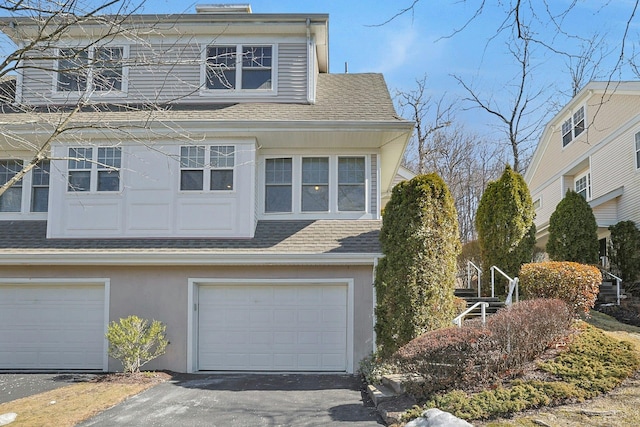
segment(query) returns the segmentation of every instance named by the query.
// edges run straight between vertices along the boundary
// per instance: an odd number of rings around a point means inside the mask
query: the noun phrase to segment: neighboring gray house
[[[170,343],[166,354],[148,365],[149,369],[166,369],[179,372],[216,371],[355,371],[359,361],[373,350],[373,269],[381,254],[378,239],[383,198],[391,189],[414,124],[398,117],[381,74],[328,74],[328,15],[316,14],[252,14],[249,10],[231,13],[203,7],[200,13],[177,16],[131,16],[125,24],[129,31],[110,36],[81,51],[102,28],[99,20],[70,30],[53,50],[30,59],[16,81],[16,105],[33,107],[29,112],[2,113],[0,145],[0,182],[6,182],[34,153],[30,147],[46,138],[79,99],[88,99],[88,107],[71,116],[73,130],[61,134],[52,145],[50,157],[0,198],[0,369],[62,369],[117,370],[120,364],[107,357],[105,335],[107,323],[132,314],[165,322]],[[25,19],[1,18],[0,29],[18,45],[33,36],[35,23]],[[90,67],[86,73],[70,72],[79,61]]]
[[[546,126],[529,167],[524,177],[529,187],[536,211],[537,245],[543,249],[548,241],[549,229],[549,220],[556,207],[568,190],[574,190],[583,196],[591,205],[598,227],[598,236],[600,240],[600,257],[606,257],[606,241],[610,234],[608,227],[624,220],[632,220],[640,227],[640,113],[640,82],[593,82],[587,84]]]

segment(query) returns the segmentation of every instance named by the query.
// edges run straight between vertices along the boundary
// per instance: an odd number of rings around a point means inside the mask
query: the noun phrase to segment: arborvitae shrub
[[[598,264],[599,244],[597,234],[597,224],[591,208],[587,201],[580,195],[570,190],[556,207],[550,218],[549,225],[549,238],[546,249],[551,259],[557,261],[569,261],[586,264]]]
[[[380,238],[384,257],[379,263],[376,270],[376,335],[379,352],[384,357],[389,356],[401,346],[427,331],[450,325],[455,313],[454,296],[456,269],[456,258],[460,250],[457,216],[453,199],[444,181],[436,174],[418,175],[410,181],[403,181],[393,189],[392,196],[385,208]]]
[[[602,275],[597,267],[573,262],[564,262],[551,261],[547,262],[524,264],[520,269],[519,278],[520,293],[527,298],[556,298],[566,302],[574,314],[587,313],[594,306],[599,290],[599,286],[602,281]]]
[[[625,282],[632,282],[639,278],[640,270],[640,232],[633,221],[623,221],[609,227],[611,234],[611,240],[609,246],[609,252],[612,269]]]
[[[482,258],[483,268],[487,270],[495,265],[512,278],[516,276],[521,265],[532,260],[535,241],[534,208],[527,185],[521,175],[513,171],[508,164],[499,180],[489,183],[482,196],[476,215],[476,225]],[[503,288],[495,290],[500,294],[504,294]]]

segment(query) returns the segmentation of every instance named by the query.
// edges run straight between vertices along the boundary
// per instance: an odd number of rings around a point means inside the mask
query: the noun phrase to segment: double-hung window
[[[47,212],[48,208],[49,182],[50,170],[50,161],[41,161],[32,171],[31,206],[31,212]]]
[[[364,157],[338,157],[338,211],[365,211],[365,161]]]
[[[211,146],[185,146],[181,147],[180,158],[180,189],[184,191],[201,191],[207,188],[213,191],[233,191],[234,185],[235,146],[231,145],[213,145]],[[210,173],[206,176],[205,171],[206,167],[210,168]],[[209,157],[209,164],[207,165],[205,161]],[[208,177],[209,183],[204,182]]]
[[[282,212],[292,212],[292,158],[273,158],[271,159],[266,159],[265,166],[265,212],[271,213]]]
[[[120,191],[121,147],[79,147],[77,148],[69,148],[68,171],[68,191],[85,192],[93,191],[104,192]]]
[[[636,168],[640,170],[640,132],[639,132],[635,134],[635,156]]]
[[[205,85],[208,90],[271,90],[273,83],[273,47],[258,45],[218,45],[206,47],[205,74]]]
[[[575,192],[577,193],[587,200],[591,200],[591,190],[590,173],[586,173],[576,178],[574,182],[575,188]]]
[[[6,190],[0,197],[0,212],[21,212],[22,192],[22,180],[19,180]],[[22,169],[23,165],[22,161],[18,160],[0,160],[0,185],[7,183],[12,178]]]
[[[302,157],[301,208],[302,212],[325,212],[329,210],[329,159],[326,157]]]
[[[124,47],[104,46],[94,46],[86,49],[72,48],[58,48],[58,61],[56,83],[56,92],[101,92],[122,91],[124,70],[123,63],[125,52]]]
[[[584,132],[585,128],[585,118],[584,105],[574,112],[562,125],[562,139],[563,147],[567,145],[575,138]]]

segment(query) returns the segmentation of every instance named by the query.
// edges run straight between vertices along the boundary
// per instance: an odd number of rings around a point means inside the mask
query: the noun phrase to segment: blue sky
[[[475,10],[476,1],[440,0],[423,0],[417,3],[415,9],[382,26],[374,26],[385,21],[410,4],[411,0],[382,1],[370,0],[255,0],[250,2],[254,13],[328,13],[330,25],[330,70],[334,73],[343,73],[346,61],[350,73],[369,72],[382,72],[393,95],[396,90],[410,91],[416,87],[415,81],[427,74],[428,88],[434,99],[446,94],[452,98],[463,97],[467,94],[450,75],[459,75],[485,97],[489,97],[504,105],[510,102],[508,82],[516,76],[517,70],[502,37],[493,38],[496,28],[504,18],[504,12],[492,2],[483,15],[458,34],[448,37],[463,25]],[[629,0],[601,1],[580,0],[561,27],[572,34],[587,38],[597,31],[607,40],[607,50],[612,52],[605,69],[615,62],[626,21],[630,15],[634,1]],[[565,58],[552,54],[546,49],[538,47],[534,53],[533,83],[537,87],[545,87],[555,103],[550,109],[563,105],[569,98],[560,94],[570,89]],[[471,131],[490,140],[503,136],[495,128],[496,123],[490,115],[476,109],[467,110],[472,105],[462,103],[459,119]],[[557,31],[549,22],[538,23],[536,29],[545,40],[555,48],[577,52],[580,40],[555,35]],[[181,12],[194,13],[195,3],[188,5],[167,0],[147,0],[143,13]],[[552,0],[551,5],[561,10],[572,0]],[[631,79],[632,75],[628,72],[614,75],[615,79]],[[630,37],[638,39],[636,23],[631,26]]]

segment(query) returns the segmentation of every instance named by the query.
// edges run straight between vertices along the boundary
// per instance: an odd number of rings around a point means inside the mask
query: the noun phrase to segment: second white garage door
[[[295,371],[346,371],[347,356],[347,284],[270,284],[248,285],[228,285],[200,286],[198,301],[198,370]]]

